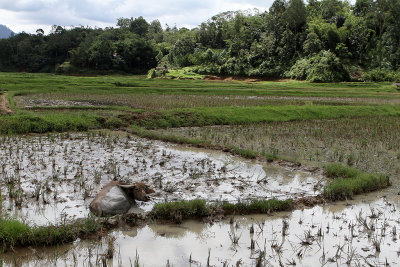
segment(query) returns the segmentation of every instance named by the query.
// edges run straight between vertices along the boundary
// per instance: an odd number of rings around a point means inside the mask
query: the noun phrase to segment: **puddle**
[[[88,102],[80,101],[69,101],[65,100],[45,99],[35,99],[17,98],[22,102],[22,106],[25,108],[44,107],[67,107],[71,106],[86,107],[93,107],[96,106]]]
[[[343,203],[295,211],[291,213],[278,213],[273,216],[258,215],[235,217],[232,224],[229,220],[207,224],[195,221],[187,221],[180,225],[149,225],[127,231],[115,231],[109,235],[113,242],[109,243],[106,238],[97,242],[78,241],[71,245],[58,248],[36,249],[27,249],[3,256],[3,265],[8,266],[16,263],[20,266],[54,265],[59,266],[97,266],[106,261],[109,266],[135,266],[135,260],[142,266],[207,266],[207,260],[211,266],[256,266],[257,259],[263,254],[262,266],[290,266],[295,264],[299,266],[378,266],[386,264],[393,266],[400,264],[399,231],[399,202],[390,202],[387,198],[374,196],[374,201],[369,204],[370,196]],[[113,258],[105,260],[108,249],[108,244],[113,244],[114,252]],[[378,253],[374,243],[379,245],[380,251]],[[254,227],[254,233],[250,233],[250,227]]]
[[[3,201],[2,206],[2,214],[18,218],[30,224],[41,225],[58,223],[88,216],[89,203],[105,184],[114,179],[130,182],[146,182],[157,191],[150,202],[138,202],[137,204],[142,211],[150,211],[154,204],[159,202],[198,198],[210,201],[226,201],[235,202],[252,198],[295,198],[319,194],[313,187],[323,184],[321,176],[301,171],[296,171],[235,157],[221,152],[190,148],[121,135],[88,133],[89,134],[66,134],[42,136],[14,137],[0,137],[0,178]]]

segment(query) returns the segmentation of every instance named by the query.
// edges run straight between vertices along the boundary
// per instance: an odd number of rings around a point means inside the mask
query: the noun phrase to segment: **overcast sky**
[[[274,0],[198,0],[194,1],[190,0],[0,0],[0,23],[5,25],[15,32],[23,32],[33,33],[39,28],[44,29],[46,34],[50,31],[51,25],[72,26],[80,26],[78,25],[103,27],[110,26],[116,26],[117,18],[124,17],[129,18],[142,16],[148,21],[158,19],[164,27],[167,24],[172,27],[176,24],[179,27],[187,27],[191,28],[195,27],[212,16],[221,12],[228,11],[244,10],[256,8],[262,11],[267,10]]]

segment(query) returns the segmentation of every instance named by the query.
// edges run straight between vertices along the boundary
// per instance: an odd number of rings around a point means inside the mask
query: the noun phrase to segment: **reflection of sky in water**
[[[231,266],[235,266],[237,261],[241,259],[243,266],[253,266],[260,251],[266,249],[266,260],[273,266],[279,266],[279,258],[271,245],[275,244],[282,245],[281,262],[286,264],[293,259],[298,266],[320,266],[324,263],[328,266],[338,266],[346,265],[349,251],[353,251],[352,266],[359,263],[363,266],[367,265],[365,260],[373,266],[382,265],[387,260],[390,266],[398,266],[400,262],[398,256],[399,240],[393,240],[392,230],[395,225],[399,230],[399,205],[389,203],[383,198],[378,198],[370,195],[366,197],[362,196],[355,200],[322,207],[317,206],[311,209],[297,210],[290,213],[278,213],[273,216],[258,215],[244,216],[236,216],[233,225],[229,224],[229,220],[208,224],[197,221],[187,221],[180,225],[157,225],[153,224],[127,231],[116,230],[112,235],[116,237],[114,246],[116,251],[113,262],[116,267],[119,263],[130,266],[130,261],[134,262],[136,250],[138,254],[141,266],[165,266],[168,260],[172,266],[189,266],[188,262],[191,255],[193,262],[192,266],[206,266],[209,248],[210,250],[210,265],[221,266],[225,261]],[[68,253],[60,253],[57,260],[57,266],[70,266],[73,261],[72,251],[75,251],[77,260],[79,266],[88,265],[88,247],[102,255],[107,249],[106,240],[96,245],[92,242],[77,242]],[[41,261],[36,257],[26,266],[34,266],[46,261],[54,263],[54,249],[47,249],[40,252]],[[374,223],[376,229],[371,234],[372,238],[368,238],[368,233],[358,221],[360,214],[362,218],[366,219],[368,224]],[[374,235],[381,241],[381,253],[376,254],[372,244]],[[235,232],[240,238],[238,244],[234,247],[228,233]],[[288,235],[282,238],[282,231],[283,219],[287,220],[289,226]],[[308,246],[302,246],[301,242],[305,240],[305,235],[309,230],[312,237]],[[338,244],[344,247],[339,256],[335,259]],[[250,250],[251,237],[255,242],[255,250]],[[255,233],[251,236],[249,231],[250,225],[254,225]],[[6,254],[5,265],[13,263]],[[378,218],[370,218],[372,208]],[[363,201],[367,199],[374,200],[369,204]],[[351,238],[351,225],[353,225],[353,238]],[[320,228],[323,236],[317,237]],[[301,260],[296,254],[302,253]],[[326,262],[333,258],[336,262]],[[382,230],[386,224],[386,233]],[[96,257],[92,256],[92,264]],[[322,259],[325,252],[325,260]]]
[[[115,178],[129,182],[143,181],[155,188],[156,192],[152,201],[146,203],[138,202],[138,206],[148,212],[158,202],[201,198],[210,201],[228,201],[235,202],[253,198],[281,198],[298,197],[315,194],[313,187],[321,177],[315,178],[304,172],[290,171],[283,168],[247,160],[221,152],[198,149],[133,138],[118,138],[114,136],[96,137],[89,135],[76,135],[71,139],[62,139],[55,136],[52,141],[47,137],[12,138],[1,143],[0,160],[5,167],[5,171],[0,178],[6,181],[10,177],[19,177],[24,194],[24,201],[20,210],[16,209],[14,204],[5,200],[3,205],[11,216],[21,218],[31,223],[40,225],[59,222],[63,219],[72,220],[87,216],[89,203],[102,186]],[[37,188],[41,188],[38,205],[35,197]],[[5,183],[2,191],[7,191]]]

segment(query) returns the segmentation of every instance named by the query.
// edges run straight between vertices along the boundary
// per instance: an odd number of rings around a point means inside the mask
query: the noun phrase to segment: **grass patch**
[[[247,203],[243,202],[234,204],[226,202],[215,204],[207,204],[205,200],[195,200],[160,203],[155,205],[150,213],[149,212],[150,217],[157,220],[172,221],[176,223],[181,223],[184,219],[197,218],[201,218],[209,215],[213,213],[213,211],[219,212],[222,210],[224,214],[241,214],[264,213],[289,210],[293,207],[291,199],[285,200],[269,199],[271,200],[252,200]]]
[[[225,214],[240,214],[263,213],[267,213],[277,211],[286,211],[292,209],[293,205],[292,204],[293,201],[291,199],[283,200],[272,199],[268,200],[253,200],[247,203],[245,202],[241,202],[234,204],[226,202],[222,203],[221,208],[224,210]]]
[[[209,146],[210,145],[207,141],[195,138],[189,138],[175,135],[169,134],[168,135],[152,131],[149,131],[143,128],[139,127],[135,125],[131,125],[130,127],[126,129],[129,132],[143,138],[149,138],[147,139],[157,140],[174,143],[179,144],[188,144],[196,146],[205,147]]]
[[[327,176],[335,179],[328,184],[324,189],[323,193],[325,197],[329,199],[334,201],[339,200],[351,199],[355,195],[369,192],[385,188],[391,185],[390,181],[388,176],[381,174],[377,174],[365,173],[349,167],[338,164],[332,164],[324,167]]]
[[[231,149],[231,153],[235,154],[248,159],[253,159],[257,158],[258,154],[257,152],[251,150],[238,148],[236,147],[232,147]]]
[[[36,133],[56,132],[77,131],[85,131],[92,129],[100,128],[104,126],[104,118],[82,114],[81,115],[75,114],[74,115],[68,114],[54,114],[38,115],[24,114],[20,115],[0,116],[0,134],[13,134]]]
[[[57,245],[74,241],[79,237],[83,237],[98,232],[102,225],[94,218],[88,218],[71,224],[67,224],[55,226],[48,226],[32,227],[26,224],[20,222],[14,219],[0,219],[0,243],[4,251],[9,248],[16,247],[24,247],[33,245],[36,246]]]
[[[192,200],[188,201],[181,201],[175,202],[159,203],[155,205],[150,213],[150,217],[154,219],[161,220],[173,221],[177,223],[183,222],[181,220],[192,218],[198,218],[203,217],[209,215],[211,211],[209,205],[206,204],[206,201],[202,200]]]
[[[376,106],[326,106],[306,105],[304,106],[266,106],[244,107],[219,107],[180,109],[136,115],[136,113],[132,119],[139,125],[148,129],[167,128],[218,125],[227,125],[244,124],[268,122],[280,122],[302,120],[310,120],[333,119],[348,117],[389,116],[400,116],[400,106],[392,106],[388,105]]]
[[[330,178],[334,179],[339,178],[354,178],[360,174],[361,172],[358,170],[354,168],[342,165],[342,164],[335,163],[333,164],[329,164],[324,166],[324,172],[327,177]]]

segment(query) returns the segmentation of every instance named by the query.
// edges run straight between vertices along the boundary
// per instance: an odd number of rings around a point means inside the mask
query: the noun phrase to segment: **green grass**
[[[355,169],[346,166],[342,166],[338,164],[332,164],[324,167],[326,175],[335,179],[325,186],[323,194],[327,198],[334,201],[339,200],[351,199],[355,195],[369,192],[374,191],[385,188],[391,185],[390,181],[388,176],[381,174],[375,174],[362,172]]]
[[[384,116],[400,116],[400,106],[395,104],[400,102],[400,94],[391,83],[346,83],[316,84],[296,81],[284,82],[265,82],[249,83],[242,81],[214,81],[194,80],[146,79],[142,76],[123,76],[119,75],[86,77],[67,76],[48,74],[8,73],[0,73],[0,88],[8,90],[8,98],[14,114],[0,117],[0,133],[17,133],[85,130],[103,127],[111,129],[135,124],[150,129],[174,127],[256,123],[278,121],[329,119],[347,117]],[[80,101],[89,102],[92,106],[63,106],[49,107],[37,105],[29,109],[24,108],[24,102],[29,100],[46,101]],[[343,105],[342,98],[357,98],[356,102],[348,101]],[[280,99],[256,98],[261,96],[288,97]],[[190,70],[178,70],[182,75],[191,76]],[[302,100],[292,100],[290,97],[310,97]]]
[[[99,231],[102,225],[94,218],[88,218],[71,224],[66,224],[55,226],[47,226],[33,227],[13,219],[0,219],[0,244],[2,245],[3,251],[9,248],[18,247],[34,246],[57,245],[75,241],[78,237],[82,237],[93,234]]]
[[[154,112],[139,116],[135,114],[133,120],[141,126],[150,129],[214,125],[227,125],[244,124],[268,122],[279,122],[301,120],[334,119],[346,117],[390,116],[400,116],[400,106],[385,105],[379,106],[312,106],[266,106],[244,107],[221,107],[199,108],[172,110],[161,112]]]
[[[269,200],[252,200],[248,202],[242,202],[234,204],[225,202],[214,204],[207,204],[205,200],[197,200],[183,201],[160,203],[155,205],[149,214],[151,218],[164,221],[172,221],[179,223],[186,219],[195,218],[201,218],[212,214],[215,212],[220,213],[222,210],[225,215],[232,214],[250,214],[275,212],[280,211],[284,211],[292,209],[292,199],[284,200],[271,199]]]
[[[32,114],[26,113],[28,114],[21,114],[0,116],[0,134],[13,134],[36,133],[56,132],[77,131],[84,131],[106,127],[106,120],[100,116],[96,116],[76,113],[75,114],[50,113],[42,115]]]
[[[333,164],[329,164],[325,166],[324,165],[324,169],[325,175],[329,178],[335,179],[338,178],[354,178],[362,173],[358,170],[354,168],[347,166],[342,165],[342,164],[335,163]]]
[[[234,204],[226,202],[222,203],[221,207],[224,210],[225,214],[247,214],[258,213],[263,214],[271,212],[283,211],[292,210],[292,199],[283,200],[271,199],[269,200],[254,200],[247,202],[242,202]]]
[[[209,215],[211,210],[204,200],[193,200],[189,201],[183,201],[173,202],[159,203],[155,205],[149,215],[154,219],[160,220],[173,221],[178,223],[185,219],[194,218],[200,218]]]

